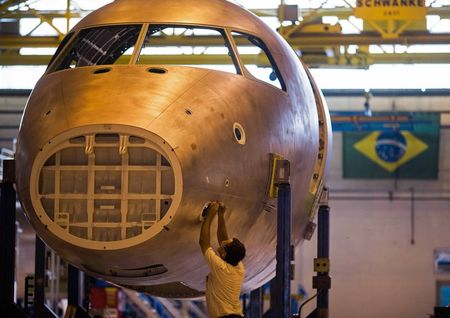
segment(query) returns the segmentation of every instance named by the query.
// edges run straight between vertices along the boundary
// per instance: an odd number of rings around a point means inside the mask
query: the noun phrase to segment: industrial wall
[[[17,137],[19,125],[22,113],[28,97],[10,96],[0,94],[0,148],[4,148],[8,149],[13,150],[14,146],[12,140]]]
[[[443,129],[441,133],[440,144],[439,179],[435,181],[393,180],[350,180],[342,178],[342,133],[334,133],[333,160],[329,179],[331,218],[331,243],[330,247],[332,286],[330,293],[330,315],[335,318],[424,317],[433,312],[433,308],[436,304],[436,285],[438,281],[450,281],[450,275],[434,274],[434,248],[450,248],[450,146],[447,141],[450,136],[450,131]],[[305,243],[297,254],[297,278],[293,285],[294,291],[300,283],[311,297],[314,293],[312,289],[313,259],[316,255],[316,236],[311,241]],[[311,311],[313,304],[301,311],[306,313]]]

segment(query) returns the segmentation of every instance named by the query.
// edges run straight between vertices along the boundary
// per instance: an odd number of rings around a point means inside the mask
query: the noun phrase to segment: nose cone
[[[104,68],[87,67],[53,73],[42,78],[32,95],[26,109],[19,136],[18,167],[19,192],[24,206],[35,226],[44,227],[57,238],[78,246],[91,249],[121,249],[144,242],[157,234],[170,222],[177,210],[182,192],[182,175],[180,163],[169,142],[162,136],[149,131],[148,127],[191,87],[207,74],[210,70],[183,68],[157,68],[120,66]]]
[[[155,119],[162,115],[179,97],[209,72],[208,70],[187,68],[157,68],[163,72],[150,72],[148,67],[109,66],[111,67],[90,67],[71,69],[50,74],[43,77],[34,89],[26,108],[22,121],[18,139],[18,150],[16,156],[18,162],[17,177],[18,190],[28,187],[31,170],[30,162],[34,159],[44,146],[51,142],[57,136],[71,129],[94,125],[115,124],[147,129]]]

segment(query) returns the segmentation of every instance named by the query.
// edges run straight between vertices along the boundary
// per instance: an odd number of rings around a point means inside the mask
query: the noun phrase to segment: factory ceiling
[[[363,3],[357,2],[355,7],[318,8],[300,9],[295,5],[283,5],[273,9],[256,9],[250,10],[263,18],[277,18],[279,22],[277,30],[295,50],[305,63],[312,67],[332,67],[365,68],[374,64],[419,63],[450,63],[450,55],[448,51],[440,52],[432,48],[450,43],[450,32],[440,32],[427,25],[427,17],[433,16],[436,20],[435,25],[450,18],[450,6],[426,7],[422,2],[408,1],[413,7],[403,8],[398,1],[399,9],[391,10],[397,4],[395,0],[381,11],[374,7],[380,2],[368,0]],[[24,54],[22,49],[36,48],[45,49],[55,49],[68,31],[75,20],[87,15],[90,11],[81,9],[74,1],[68,0],[66,10],[36,10],[34,4],[40,0],[28,1],[0,0],[0,65],[47,65],[52,54],[39,55],[31,53]],[[216,55],[212,61],[210,56],[198,55],[168,55],[167,59],[185,64],[225,63],[227,56]],[[36,25],[25,34],[18,33],[21,20],[32,18],[36,21]],[[249,54],[246,58],[248,62],[263,66],[267,62],[255,55]],[[205,36],[203,44],[207,47],[215,46],[219,43],[217,38]],[[180,36],[173,45],[190,46],[190,37]],[[354,32],[350,33],[343,32],[342,23],[354,25]],[[44,26],[54,34],[42,36],[36,31]],[[161,47],[166,43],[160,42]],[[380,16],[384,13],[386,17]]]

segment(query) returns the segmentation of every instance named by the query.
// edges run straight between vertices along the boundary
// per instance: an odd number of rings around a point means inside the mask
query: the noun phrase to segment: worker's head
[[[234,266],[236,266],[245,256],[246,251],[245,248],[244,244],[234,237],[232,240],[228,240],[221,242],[218,252],[221,258],[228,263]]]

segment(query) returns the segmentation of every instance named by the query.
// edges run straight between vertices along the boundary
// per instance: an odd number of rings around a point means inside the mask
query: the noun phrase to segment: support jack
[[[3,178],[0,187],[0,274],[0,308],[1,312],[9,317],[28,317],[15,302],[14,297],[15,269],[16,211],[16,193],[13,184],[15,179],[14,174],[15,169],[13,160],[3,160]]]
[[[64,318],[89,318],[91,317],[85,309],[80,305],[83,300],[84,292],[84,273],[80,272],[78,269],[71,265],[68,265],[68,307]]]
[[[46,269],[46,247],[44,243],[40,238],[36,236],[35,251],[35,266],[34,289],[34,317],[51,318],[55,318],[59,317],[45,304],[45,283],[46,279],[45,275]]]
[[[313,288],[317,290],[317,308],[306,317],[309,318],[328,318],[329,314],[328,310],[329,306],[329,290],[331,287],[331,278],[329,275],[330,268],[329,253],[329,219],[330,209],[328,205],[328,189],[324,187],[319,204],[318,219],[317,257],[314,261],[314,271],[318,274],[313,279]]]
[[[317,290],[316,295],[311,298],[301,306],[298,314],[292,315],[291,310],[290,285],[293,271],[294,251],[291,241],[291,190],[289,180],[289,161],[285,160],[278,160],[276,170],[274,183],[278,188],[277,213],[277,244],[276,257],[277,261],[276,270],[276,276],[271,282],[270,288],[271,292],[271,302],[269,311],[262,316],[266,318],[291,317],[298,317],[303,306],[310,301],[317,297],[317,308],[306,317],[309,318],[328,318],[329,292],[331,285],[329,253],[329,215],[330,209],[328,205],[328,189],[324,187],[319,201],[318,222],[318,226],[317,257],[314,261],[314,269],[317,274],[313,279],[313,288]],[[261,296],[261,290],[257,289],[251,293],[250,312],[250,318],[260,318],[262,313]],[[314,228],[310,231],[314,232]]]
[[[30,314],[32,317],[47,318],[56,318],[57,316],[45,303],[45,291],[46,251],[46,247],[44,243],[40,238],[36,237],[35,273],[34,280],[34,284],[28,283],[26,298],[29,293],[34,293],[32,312],[25,313],[14,301],[15,268],[16,226],[16,193],[14,187],[15,178],[14,171],[14,160],[3,160],[3,177],[0,187],[0,274],[0,313],[4,314],[8,317],[27,318]],[[80,299],[78,296],[79,287],[78,270],[72,267],[69,271],[68,295],[69,301],[69,307],[66,313],[65,317],[70,318],[86,318],[90,317],[86,311],[78,304]]]
[[[292,261],[294,260],[293,246],[291,246],[291,201],[290,172],[290,162],[287,160],[277,160],[275,173],[274,184],[278,189],[277,202],[277,223],[276,270],[276,276],[271,282],[270,288],[271,294],[271,309],[263,316],[269,318],[286,317],[291,317],[291,297],[290,288],[293,269]]]

